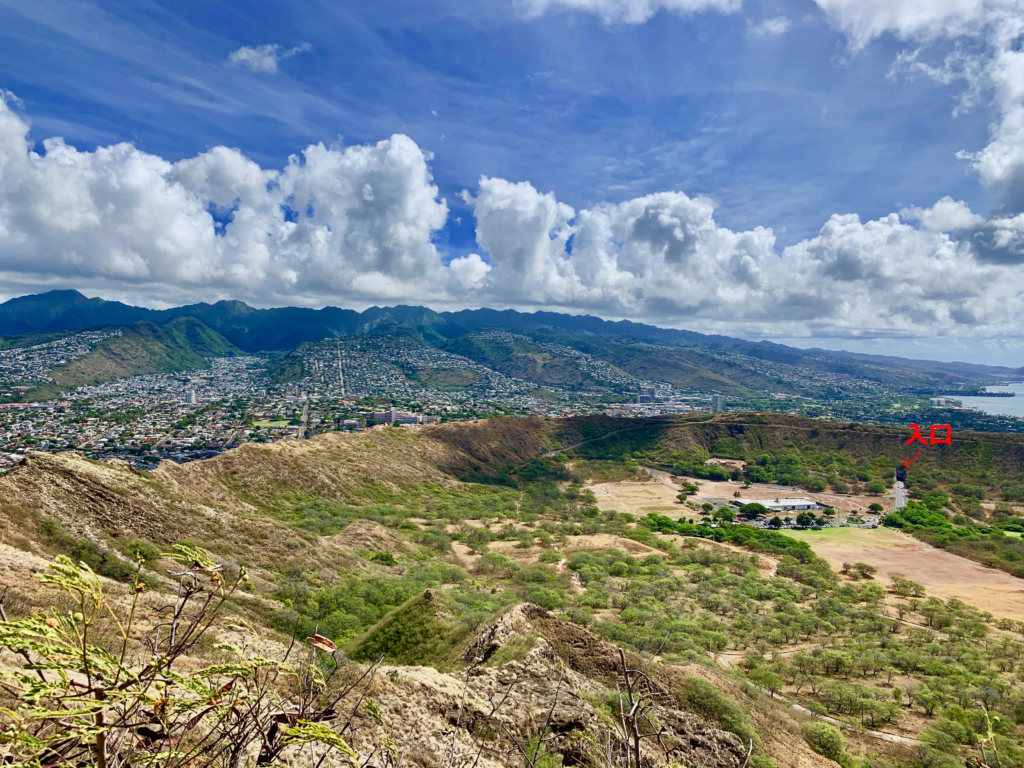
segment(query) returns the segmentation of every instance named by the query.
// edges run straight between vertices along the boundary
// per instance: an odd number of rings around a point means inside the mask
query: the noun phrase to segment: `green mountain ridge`
[[[854,378],[917,395],[975,391],[982,386],[1021,379],[1024,368],[942,362],[789,347],[765,341],[758,342],[635,323],[549,312],[524,313],[513,310],[484,309],[443,312],[412,306],[372,307],[362,312],[332,307],[317,310],[291,307],[258,310],[238,300],[203,303],[164,310],[152,310],[99,299],[88,299],[76,291],[56,291],[13,299],[0,305],[0,334],[46,334],[101,325],[147,322],[159,328],[188,318],[200,323],[223,339],[212,346],[225,345],[248,352],[289,352],[305,343],[353,335],[383,335],[460,354],[509,375],[535,380],[540,384],[587,385],[590,374],[568,358],[525,347],[545,342],[561,344],[596,358],[637,379],[668,382],[678,387],[744,396],[756,390],[813,396],[816,392],[799,369]],[[500,352],[482,347],[471,334],[484,329],[505,330],[530,337],[523,349]],[[846,385],[837,380],[838,392]]]

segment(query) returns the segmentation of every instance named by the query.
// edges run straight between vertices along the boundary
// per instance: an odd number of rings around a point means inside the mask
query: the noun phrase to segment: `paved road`
[[[641,465],[641,468],[646,472],[654,479],[677,491],[681,491],[681,488],[671,482],[671,473],[661,470],[659,470]]]
[[[895,485],[894,502],[894,512],[907,506],[906,495],[904,485],[901,481],[897,481]]]

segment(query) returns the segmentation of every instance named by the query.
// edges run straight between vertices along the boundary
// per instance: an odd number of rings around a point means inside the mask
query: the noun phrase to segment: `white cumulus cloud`
[[[908,208],[900,211],[902,218],[913,221],[919,221],[923,227],[929,230],[939,232],[953,232],[978,226],[984,223],[984,217],[972,212],[967,204],[963,201],[954,201],[950,196],[946,196],[927,209],[916,207]]]
[[[0,98],[0,288],[73,286],[163,305],[231,297],[266,305],[364,305],[376,302],[424,303],[440,308],[466,305],[569,310],[729,332],[776,336],[901,337],[1024,335],[1020,297],[1024,292],[1024,214],[1005,214],[985,219],[948,196],[929,208],[911,208],[866,223],[853,214],[831,216],[815,237],[780,250],[770,228],[734,231],[717,223],[712,200],[668,191],[577,210],[527,183],[487,177],[463,197],[475,215],[478,252],[447,259],[432,243],[448,218],[448,207],[432,180],[429,154],[403,134],[359,147],[311,145],[280,169],[265,169],[238,150],[220,146],[174,163],[124,143],[83,152],[54,137],[43,142],[43,153],[33,151],[27,122]]]
[[[832,216],[816,237],[777,252],[773,231],[762,226],[746,232],[733,232],[714,221],[712,202],[673,191],[576,211],[527,184],[483,178],[476,196],[465,195],[477,215],[477,241],[488,251],[493,268],[477,296],[495,303],[582,309],[616,316],[639,317],[708,328],[774,335],[784,330],[826,336],[922,336],[949,333],[1019,333],[1020,314],[1013,299],[1024,287],[1024,272],[978,259],[971,228],[984,221],[961,204],[945,198],[930,209],[912,211],[927,226],[915,227],[895,214],[864,223],[854,214]],[[941,230],[963,230],[968,239],[962,240]]]
[[[307,42],[292,48],[283,48],[277,44],[268,44],[257,46],[243,46],[229,54],[228,60],[231,65],[244,66],[255,72],[273,74],[277,72],[279,63],[300,53],[310,51],[311,47]]]
[[[432,182],[427,155],[407,136],[397,135],[373,145],[343,147],[310,146],[281,170],[266,170],[234,148],[218,147],[174,164],[124,143],[84,153],[56,138],[44,141],[45,154],[34,153],[28,140],[28,124],[0,98],[0,270],[10,273],[110,282],[149,291],[195,291],[201,296],[235,294],[269,301],[275,296],[360,300],[421,298],[426,283],[443,299],[450,285],[459,290],[472,269],[446,269],[430,238],[447,220],[447,205]]]

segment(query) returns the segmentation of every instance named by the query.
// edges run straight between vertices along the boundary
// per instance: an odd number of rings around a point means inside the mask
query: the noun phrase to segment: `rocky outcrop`
[[[443,673],[428,667],[381,667],[373,694],[393,739],[406,749],[407,759],[414,764],[433,767],[451,765],[484,768],[523,764],[520,750],[543,736],[543,749],[566,765],[601,765],[609,749],[617,755],[629,746],[614,716],[617,686],[623,682],[618,648],[534,605],[518,605],[478,631],[466,654],[470,665],[466,671]],[[643,740],[643,763],[654,767],[672,763],[719,768],[741,768],[750,749],[737,736],[695,714],[681,710],[673,702],[670,668],[657,664],[646,667],[658,693],[652,700],[662,738]],[[353,747],[368,753],[376,736],[367,718]],[[518,656],[495,666],[490,663],[502,647],[511,645],[526,649]],[[629,666],[641,663],[636,657],[627,658]]]

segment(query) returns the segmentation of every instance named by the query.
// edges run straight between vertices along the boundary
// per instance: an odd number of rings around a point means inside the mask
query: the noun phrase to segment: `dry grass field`
[[[622,481],[595,484],[590,487],[597,497],[599,509],[626,512],[639,516],[655,513],[675,518],[694,515],[693,510],[683,506],[675,499],[680,490],[670,478],[663,476],[660,480]],[[687,479],[698,486],[699,492],[691,498],[698,505],[709,499],[733,499],[736,492],[741,493],[743,498],[764,501],[790,496],[808,496],[823,504],[832,506],[841,520],[851,513],[867,512],[869,504],[875,502],[881,503],[888,512],[892,505],[892,496],[839,495],[831,492],[811,493],[804,491],[786,491],[768,486],[755,485],[743,490],[741,483],[729,481],[721,482]]]
[[[694,513],[676,500],[677,491],[662,482],[649,481],[625,481],[597,484],[590,486],[596,497],[598,507],[603,511],[612,510],[631,514],[639,518],[652,513],[664,515],[674,518]]]
[[[956,597],[980,610],[1016,620],[1024,620],[1024,581],[1006,573],[930,546],[901,532],[887,528],[870,529],[840,528],[817,531],[786,531],[787,535],[808,543],[817,554],[829,561],[836,571],[845,563],[865,562],[878,567],[878,578],[888,580],[897,576],[913,580],[925,586],[928,594],[945,599]]]
[[[1024,621],[1024,580],[933,547],[893,529],[838,528],[819,531],[786,531],[787,535],[806,542],[838,572],[843,563],[865,562],[878,567],[878,578],[886,582],[896,575],[924,584],[929,594],[945,599],[955,597],[993,615]],[[666,515],[674,519],[684,516],[691,517],[696,513],[676,501],[676,489],[663,481],[624,481],[591,485],[601,510],[625,512],[641,517],[651,513]],[[700,481],[700,493],[694,500],[699,503],[701,498],[730,498],[740,484]],[[774,498],[781,495],[768,489],[752,488],[742,492],[746,498]],[[866,508],[868,497],[836,496],[849,504],[862,500]],[[823,501],[832,494],[809,494]]]

